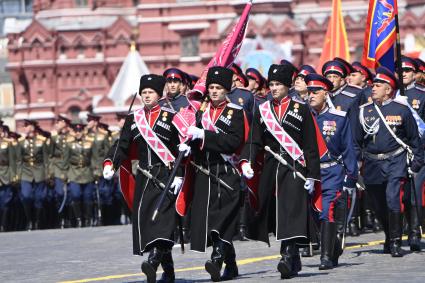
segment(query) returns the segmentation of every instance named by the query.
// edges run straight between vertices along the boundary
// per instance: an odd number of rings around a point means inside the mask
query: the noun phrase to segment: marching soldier
[[[60,223],[60,227],[63,228],[70,225],[65,223],[65,213],[67,210],[67,206],[70,202],[65,199],[65,185],[67,181],[67,175],[68,165],[64,159],[64,154],[69,133],[70,120],[62,115],[58,115],[55,125],[55,131],[52,132],[50,145],[49,150],[49,165],[51,168],[49,169],[50,177],[54,179],[54,186],[56,205],[56,209],[63,209],[59,213]]]
[[[359,62],[353,62],[352,64],[352,68],[353,68],[348,78],[349,84],[353,86],[357,86],[362,88],[364,97],[363,98],[364,101],[359,102],[361,103],[361,104],[372,101],[371,95],[373,76],[372,72],[366,67],[364,66]]]
[[[393,99],[397,85],[397,81],[393,73],[384,67],[377,68],[372,91],[373,102],[361,106],[359,115],[360,123],[355,132],[355,140],[363,150],[364,171],[368,173],[364,175],[364,182],[369,195],[373,201],[377,215],[384,227],[385,236],[384,253],[390,253],[394,258],[403,256],[401,248],[401,235],[402,231],[401,216],[403,209],[400,196],[408,174],[408,168],[413,172],[418,172],[423,162],[423,151],[419,138],[417,125],[408,107],[401,102]],[[406,162],[407,158],[411,160],[409,166]]]
[[[70,195],[70,203],[75,217],[76,225],[78,228],[82,227],[82,216],[84,216],[84,226],[88,227],[92,225],[93,209],[94,180],[95,180],[93,167],[96,160],[94,154],[94,139],[92,136],[88,136],[84,134],[85,124],[74,124],[73,127],[74,134],[66,139],[66,146],[64,154],[65,163],[68,164],[68,170],[66,176],[68,182],[68,187]],[[84,209],[82,214],[82,204]]]
[[[192,138],[191,146],[194,160],[193,165],[197,173],[194,181],[191,220],[191,229],[198,232],[191,234],[191,250],[205,252],[207,246],[213,246],[211,257],[205,264],[205,268],[213,281],[230,280],[238,276],[238,269],[236,263],[236,255],[232,240],[237,229],[241,199],[241,188],[240,177],[234,162],[235,154],[244,142],[244,138],[248,126],[245,121],[243,108],[227,101],[226,94],[231,90],[233,73],[230,69],[216,66],[209,69],[207,74],[206,83],[209,101],[206,105],[205,109],[201,109],[197,114],[197,125],[189,127],[187,134]],[[226,266],[222,276],[221,269],[224,262]]]
[[[16,163],[15,152],[14,148],[17,142],[7,136],[8,128],[5,124],[0,127],[0,232],[6,231],[7,227],[7,222],[9,215],[9,210],[13,195],[12,184],[17,181],[16,168]]]
[[[231,91],[227,95],[227,96],[233,104],[241,106],[244,110],[250,122],[251,121],[253,112],[254,100],[254,95],[245,87],[248,87],[248,79],[237,64],[233,63],[230,68],[233,72],[232,83],[232,87]]]
[[[102,163],[105,155],[110,147],[108,137],[108,132],[103,129],[99,127],[101,116],[90,113],[87,116],[87,125],[85,126],[85,130],[87,134],[93,141],[93,160],[92,166],[94,177],[94,189],[93,193],[99,194],[99,199],[96,197],[98,209],[102,205],[101,200],[101,196],[109,196],[111,191],[110,187],[104,179],[102,175]],[[97,225],[102,225],[101,213],[98,213],[96,216]],[[90,206],[93,210],[93,203],[88,201],[84,205]],[[88,211],[89,207],[88,207],[83,208]]]
[[[141,95],[144,107],[131,113],[127,116],[118,142],[110,149],[104,162],[104,169],[103,174],[106,179],[111,179],[115,171],[120,167],[121,190],[127,192],[129,188],[132,193],[127,193],[125,197],[133,211],[133,255],[142,255],[149,252],[148,259],[141,264],[142,271],[146,274],[148,282],[156,282],[156,271],[160,263],[164,271],[162,278],[163,282],[174,282],[174,265],[171,252],[174,244],[173,238],[177,216],[175,208],[175,194],[179,192],[182,182],[180,169],[171,186],[172,191],[166,192],[167,194],[156,221],[151,220],[155,207],[164,189],[161,184],[167,183],[171,170],[171,165],[175,160],[175,155],[178,151],[179,138],[177,129],[173,126],[172,121],[176,112],[171,109],[159,106],[158,102],[163,93],[165,77],[153,74],[142,76],[140,80],[139,94]],[[138,159],[138,168],[134,187],[126,188],[123,181],[128,179],[131,166],[130,160]]]
[[[241,167],[244,176],[249,179],[253,177],[254,173],[249,162],[255,160],[257,153],[263,149],[268,149],[274,153],[266,152],[263,171],[259,183],[258,210],[255,216],[248,219],[247,238],[269,243],[268,233],[272,231],[276,233],[276,239],[281,241],[281,253],[282,257],[277,267],[283,278],[289,278],[297,275],[301,268],[301,261],[298,251],[298,245],[307,245],[312,232],[308,226],[309,210],[308,203],[309,193],[313,193],[315,181],[320,181],[320,167],[316,131],[314,121],[307,105],[302,101],[288,96],[288,91],[291,86],[294,71],[288,65],[271,65],[268,74],[268,80],[273,100],[261,104],[254,118],[253,126],[249,135],[251,137],[245,145],[241,155]],[[269,215],[273,202],[274,195],[276,199],[275,215]],[[276,157],[286,161],[296,172],[289,167],[281,164]],[[304,176],[307,181],[293,175],[297,172]]]
[[[327,154],[320,159],[321,175],[322,203],[322,211],[320,217],[322,222],[321,229],[321,263],[319,267],[320,270],[331,269],[338,265],[338,259],[341,252],[341,231],[337,234],[337,223],[343,228],[345,217],[344,208],[346,200],[340,201],[342,190],[347,190],[354,191],[358,172],[356,156],[350,125],[345,112],[328,107],[327,102],[327,97],[328,93],[333,87],[331,82],[325,78],[317,74],[308,74],[305,79],[309,93],[309,103],[314,113],[319,128],[326,142],[328,150]]]
[[[420,216],[421,208],[423,184],[425,181],[425,168],[421,168],[421,169],[416,176],[415,181],[415,190],[416,196],[413,195],[410,182],[406,183],[405,194],[405,217],[408,224],[408,242],[412,251],[421,251],[421,246],[420,242],[421,236],[420,228],[421,222]],[[407,100],[410,105],[417,113],[423,121],[425,118],[425,87],[422,86],[415,81],[416,75],[420,71],[416,60],[402,55],[402,69],[403,83]],[[421,143],[425,143],[423,139]]]
[[[295,79],[294,86],[294,94],[298,95],[298,98],[302,99],[303,101],[307,101],[308,97],[308,92],[307,85],[304,79],[309,74],[316,73],[316,72],[312,66],[308,65],[302,65]]]
[[[425,120],[425,87],[418,85],[415,81],[416,75],[419,71],[419,67],[416,61],[410,57],[402,56],[402,66],[403,84],[405,88],[405,94],[407,97],[407,101],[418,114],[422,120]]]
[[[44,136],[40,135],[36,132],[36,128],[37,122],[33,120],[24,120],[24,131],[25,135],[18,140],[18,144],[16,150],[17,170],[19,179],[21,182],[21,190],[20,197],[23,205],[26,218],[26,230],[33,230],[32,222],[33,218],[32,209],[35,208],[35,222],[34,229],[39,229],[41,224],[44,202],[47,194],[45,181],[47,170],[46,166],[48,159],[48,141]]]
[[[334,87],[330,94],[332,103],[337,110],[341,110],[347,112],[353,107],[356,108],[360,105],[363,98],[362,90],[360,87],[347,84],[345,79],[349,73],[347,71],[352,69],[351,65],[345,65],[337,60],[332,60],[325,63],[322,68],[322,73],[325,77],[331,81]]]
[[[166,70],[163,74],[166,80],[165,91],[166,89],[166,96],[161,99],[159,103],[161,107],[166,107],[178,112],[183,108],[187,107],[189,104],[187,97],[182,93],[182,89],[185,84],[186,74],[182,71],[176,68],[171,68]]]
[[[425,62],[419,58],[416,58],[415,60],[418,66],[418,71],[416,74],[415,79],[416,83],[420,85],[425,87]]]

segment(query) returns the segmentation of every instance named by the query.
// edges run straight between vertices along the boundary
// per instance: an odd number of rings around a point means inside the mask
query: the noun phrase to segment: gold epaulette
[[[38,140],[44,141],[43,142],[47,140],[47,138],[41,135],[37,135],[36,138]]]
[[[66,142],[69,143],[74,142],[75,141],[75,137],[71,136],[69,136],[66,138]]]
[[[56,131],[52,131],[51,133],[51,137],[55,137],[58,136],[58,132]]]
[[[21,136],[18,140],[18,142],[21,142],[25,140],[27,138],[23,136]]]
[[[86,140],[92,142],[94,142],[95,138],[94,140],[94,137],[90,136],[86,136],[85,139]]]

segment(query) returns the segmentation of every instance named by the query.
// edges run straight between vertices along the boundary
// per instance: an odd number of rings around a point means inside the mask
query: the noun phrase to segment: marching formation
[[[127,115],[119,138],[109,150],[103,163],[103,176],[106,183],[119,172],[122,192],[133,213],[133,254],[148,255],[141,267],[149,282],[156,282],[156,271],[161,264],[163,272],[160,282],[175,282],[174,265],[171,250],[175,242],[189,243],[192,251],[205,252],[208,246],[212,247],[211,258],[204,264],[213,281],[230,280],[239,276],[233,239],[261,241],[268,245],[271,237],[281,242],[280,259],[276,266],[283,279],[294,277],[302,270],[301,256],[313,256],[315,250],[320,250],[320,271],[337,267],[346,242],[346,233],[356,237],[363,231],[385,231],[383,253],[402,258],[401,240],[403,232],[407,234],[410,251],[420,252],[423,220],[422,212],[424,204],[423,136],[425,63],[403,56],[402,65],[404,96],[400,95],[398,81],[394,73],[383,67],[376,69],[375,74],[357,62],[351,64],[339,58],[326,62],[320,75],[308,64],[297,68],[287,61],[272,65],[265,79],[257,69],[250,68],[244,73],[235,63],[228,68],[216,66],[208,69],[205,81],[206,92],[204,96],[191,90],[194,81],[184,72],[175,68],[167,69],[163,75],[144,75],[139,82],[143,108],[136,107]],[[136,164],[137,170],[131,170],[131,164]]]
[[[320,249],[320,271],[337,267],[346,242],[346,234],[357,236],[362,232],[383,230],[385,234],[383,253],[402,258],[401,238],[403,233],[407,233],[410,250],[419,252],[421,248],[425,183],[423,124],[425,117],[425,62],[403,56],[402,65],[404,96],[400,95],[397,76],[386,68],[380,67],[373,73],[358,62],[351,64],[339,58],[326,62],[320,75],[309,64],[297,68],[286,60],[271,65],[266,79],[257,69],[248,68],[245,73],[235,63],[228,68],[216,66],[208,69],[205,81],[206,95],[192,90],[198,78],[175,68],[167,69],[162,75],[150,74],[141,77],[139,91],[143,105],[132,105],[129,113],[117,114],[117,131],[110,131],[108,125],[101,124],[99,115],[89,114],[86,123],[74,123],[64,116],[58,115],[53,133],[44,132],[35,121],[26,120],[22,136],[12,132],[4,124],[0,128],[0,190],[1,230],[79,227],[125,223],[133,223],[133,254],[147,257],[140,267],[150,282],[156,282],[156,271],[161,264],[163,272],[160,282],[175,282],[172,248],[176,242],[189,243],[192,251],[205,252],[207,247],[212,247],[211,258],[204,264],[213,281],[230,280],[239,276],[233,239],[252,240],[269,244],[271,238],[281,242],[281,258],[276,266],[283,279],[294,277],[302,270],[301,256],[311,256]]]

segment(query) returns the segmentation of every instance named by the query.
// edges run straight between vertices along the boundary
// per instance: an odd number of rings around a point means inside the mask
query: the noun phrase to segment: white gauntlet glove
[[[307,190],[309,194],[312,194],[314,190],[314,183],[315,181],[313,179],[309,178],[308,177],[305,183],[304,188],[305,189]]]
[[[244,162],[246,163],[243,163],[241,167],[244,178],[245,176],[247,179],[251,179],[254,175],[254,172],[249,162]]]
[[[111,180],[114,175],[115,171],[113,169],[111,165],[106,165],[103,170],[103,175],[104,179],[109,180]]]
[[[191,151],[191,147],[184,143],[183,143],[179,145],[178,148],[180,152],[184,152],[184,157],[186,157],[190,155]]]
[[[171,185],[171,187],[173,190],[174,195],[177,195],[180,191],[183,181],[183,178],[181,177],[175,177]]]
[[[190,126],[188,129],[187,134],[190,138],[191,136],[191,140],[199,139],[203,139],[204,137],[204,130],[196,127],[194,126]]]

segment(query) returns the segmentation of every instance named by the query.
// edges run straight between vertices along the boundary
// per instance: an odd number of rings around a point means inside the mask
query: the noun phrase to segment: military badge
[[[244,102],[243,98],[240,97],[238,100],[239,104],[242,105],[243,105]]]
[[[420,105],[420,100],[417,99],[413,99],[412,103],[412,107],[415,109],[419,109]]]
[[[299,105],[300,104],[296,103],[294,105],[294,112],[297,113],[298,111]]]

